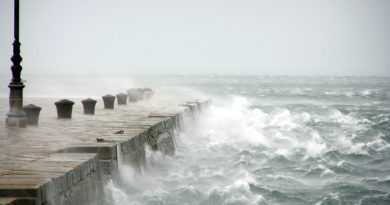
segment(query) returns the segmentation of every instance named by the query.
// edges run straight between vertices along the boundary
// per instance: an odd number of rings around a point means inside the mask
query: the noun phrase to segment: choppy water
[[[209,110],[198,118],[198,123],[176,137],[178,150],[174,157],[163,156],[158,153],[148,152],[146,169],[141,173],[133,171],[130,166],[123,168],[122,176],[126,181],[127,187],[119,187],[112,183],[107,184],[107,188],[114,197],[114,204],[180,205],[185,204],[204,205],[233,204],[390,204],[390,78],[355,77],[209,77],[170,77],[158,82],[165,85],[189,87],[213,97],[214,103]],[[156,80],[145,79],[141,82],[156,83]]]
[[[131,86],[152,87],[160,94],[169,98],[203,96],[210,96],[213,100],[213,104],[208,111],[198,117],[198,123],[192,126],[187,125],[185,131],[176,136],[177,153],[172,157],[164,156],[159,153],[148,152],[146,168],[141,172],[136,172],[130,167],[121,167],[121,176],[125,186],[120,186],[113,182],[106,184],[106,190],[113,196],[107,204],[123,205],[134,204],[157,205],[193,205],[299,204],[390,204],[390,77],[265,77],[210,76],[186,77],[96,77],[70,77],[63,80],[56,78],[40,78],[36,76],[27,80],[26,96],[45,94],[51,96],[55,94],[65,97],[70,94],[100,96],[109,92],[114,94]],[[7,91],[5,87],[0,93],[6,95]],[[57,82],[66,82],[60,86]]]

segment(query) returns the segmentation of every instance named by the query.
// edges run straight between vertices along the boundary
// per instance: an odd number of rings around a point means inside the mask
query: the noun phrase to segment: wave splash
[[[158,152],[148,151],[146,166],[142,173],[135,171],[130,167],[122,167],[121,178],[126,186],[110,182],[105,186],[113,199],[113,204],[165,204],[169,205],[184,204],[210,205],[215,204],[368,204],[372,203],[385,204],[389,203],[389,163],[390,147],[385,138],[386,133],[373,131],[378,124],[375,120],[362,114],[365,108],[348,112],[336,106],[287,104],[274,106],[253,104],[247,97],[233,97],[230,102],[211,106],[207,112],[200,116],[196,125],[186,126],[186,130],[176,136],[177,152],[175,156],[165,156]]]

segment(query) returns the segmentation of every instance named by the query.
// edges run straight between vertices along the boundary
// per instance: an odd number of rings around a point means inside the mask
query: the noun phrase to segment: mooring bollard
[[[127,103],[127,97],[129,96],[124,93],[120,93],[116,95],[117,99],[118,106],[119,105],[126,105]]]
[[[72,118],[72,108],[75,102],[65,99],[55,102],[55,103],[57,110],[57,117],[60,118],[65,118],[69,119]]]
[[[153,90],[150,88],[143,88],[143,97],[146,101],[147,100],[151,99],[154,94]]]
[[[23,109],[26,114],[27,122],[28,125],[38,125],[38,121],[40,112],[42,108],[32,104],[30,104],[25,106],[24,105]]]
[[[130,102],[137,102],[139,99],[139,95],[137,89],[133,88],[127,90],[129,101]]]
[[[114,109],[115,96],[111,95],[107,94],[109,95],[106,95],[102,97],[104,104],[104,108],[107,109]]]
[[[97,102],[96,100],[89,98],[86,99],[81,101],[83,105],[84,110],[84,114],[90,115],[94,115],[95,113],[95,106]]]
[[[137,89],[137,94],[138,100],[143,100],[144,98],[144,89],[142,88],[137,88],[136,91]]]

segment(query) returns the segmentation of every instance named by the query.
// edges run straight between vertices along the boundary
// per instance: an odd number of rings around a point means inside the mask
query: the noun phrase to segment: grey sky
[[[241,74],[276,75],[390,75],[390,0],[137,0],[21,0],[21,36],[24,73],[73,73],[77,74],[94,73],[153,74]],[[12,37],[12,0],[0,0],[0,73],[4,74],[9,73]]]

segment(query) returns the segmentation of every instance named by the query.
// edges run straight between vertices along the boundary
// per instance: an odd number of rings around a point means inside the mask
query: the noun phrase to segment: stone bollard
[[[114,109],[115,96],[111,95],[106,95],[102,97],[102,98],[104,102],[104,108],[107,109]]]
[[[57,110],[57,117],[60,118],[65,118],[69,119],[72,118],[72,108],[74,104],[74,102],[66,99],[61,100],[56,102],[55,103]]]
[[[154,94],[153,90],[150,88],[143,88],[143,97],[146,101],[147,100],[151,99]]]
[[[95,106],[97,102],[96,100],[89,98],[86,99],[81,101],[83,105],[84,110],[84,114],[90,115],[94,115],[95,113]]]
[[[136,91],[137,89],[138,100],[143,100],[144,98],[144,90],[141,88],[137,88]]]
[[[35,106],[37,105],[30,104],[25,106],[24,105],[23,109],[26,114],[27,122],[28,125],[38,125],[38,121],[40,112],[41,111],[41,107]]]
[[[126,105],[127,103],[127,97],[129,96],[124,93],[120,93],[116,95],[117,99],[118,106],[119,105]]]
[[[132,102],[136,102],[144,99],[144,89],[140,88],[132,88],[127,91],[129,96],[129,101]]]
[[[137,89],[133,88],[127,90],[129,101],[130,102],[137,102],[139,99],[139,93]]]

